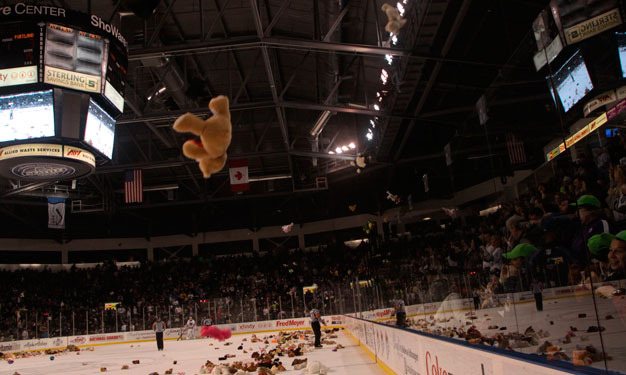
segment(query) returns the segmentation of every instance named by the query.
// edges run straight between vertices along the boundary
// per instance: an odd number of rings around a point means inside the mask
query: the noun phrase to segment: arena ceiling
[[[404,0],[407,23],[394,43],[385,31],[386,15],[380,10],[383,0],[161,0],[153,15],[143,19],[131,13],[121,1],[56,0],[41,2],[96,14],[119,25],[129,43],[129,69],[125,111],[118,119],[113,159],[98,166],[95,174],[76,183],[27,184],[1,179],[2,237],[43,237],[64,240],[83,237],[122,236],[148,236],[171,233],[188,233],[232,227],[257,227],[349,215],[349,204],[357,204],[356,213],[380,211],[392,203],[385,200],[385,191],[412,196],[413,201],[450,196],[454,190],[512,172],[506,152],[504,134],[511,132],[524,139],[530,167],[542,163],[540,148],[561,132],[544,79],[536,73],[532,63],[534,44],[530,24],[547,2],[512,0]],[[252,190],[240,195],[231,193],[226,170],[204,181],[195,163],[182,157],[179,149],[187,137],[173,132],[170,125],[182,112],[209,115],[207,102],[218,93],[230,96],[234,136],[228,158],[248,160]],[[60,231],[48,231],[45,196],[55,192],[68,195],[75,205],[73,213],[68,203],[67,229]],[[123,175],[128,169],[143,169],[145,187],[144,204],[129,206],[123,202]],[[486,128],[479,124],[474,104],[482,94],[487,98],[490,119]],[[358,152],[372,158],[359,174],[350,162]],[[442,147],[451,142],[454,164],[447,168]],[[340,154],[328,152],[354,141],[356,149]],[[323,126],[318,138],[310,135],[316,123]],[[366,136],[372,120],[376,125],[371,142]],[[428,174],[429,192],[423,190],[422,175]],[[387,70],[387,84],[381,83],[381,69]],[[319,176],[327,178],[327,188],[319,184]]]

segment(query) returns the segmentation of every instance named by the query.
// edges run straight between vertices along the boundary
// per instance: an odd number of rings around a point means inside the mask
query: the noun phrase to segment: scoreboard
[[[84,175],[95,169],[96,161],[111,159],[114,151],[115,119],[124,109],[124,93],[128,66],[127,43],[120,30],[96,16],[54,6],[18,3],[0,7],[0,174],[27,179],[53,178],[58,170],[66,171],[58,178],[77,178],[71,171]],[[58,167],[70,158],[73,164],[71,168]],[[46,161],[53,167],[47,168],[36,165]],[[26,159],[29,168],[16,167],[16,163],[22,165]],[[16,175],[16,171],[27,170],[28,174]],[[58,150],[54,153],[41,150]]]

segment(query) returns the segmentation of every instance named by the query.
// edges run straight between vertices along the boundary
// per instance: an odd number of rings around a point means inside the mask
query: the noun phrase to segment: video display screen
[[[97,35],[54,24],[48,24],[46,28],[46,37],[44,59],[45,68],[44,77],[44,82],[77,90],[97,93],[101,93],[102,87],[102,78],[105,73],[106,64],[105,39]]]
[[[0,142],[30,139],[44,137],[55,137],[53,94],[52,90],[4,96],[0,97]]]
[[[559,99],[565,112],[572,108],[578,102],[588,93],[593,89],[593,85],[587,67],[583,58],[579,50],[554,74],[553,79]]]
[[[104,93],[105,97],[121,112],[123,112],[124,101],[123,96],[125,89],[125,85],[127,73],[128,65],[127,53],[117,43],[109,43],[108,60]]]
[[[115,132],[115,120],[97,104],[92,100],[90,100],[85,129],[85,134],[84,141],[109,158],[112,158]]]
[[[617,33],[617,44],[618,50],[621,69],[622,75],[622,77],[626,78],[626,33]]]
[[[4,69],[35,65],[37,63],[34,52],[36,47],[35,42],[35,38],[36,32],[35,25],[23,23],[9,23],[1,25],[0,34],[0,65],[0,69]]]
[[[38,82],[36,51],[38,50],[35,43],[36,32],[35,25],[22,23],[12,23],[4,24],[0,32],[0,87],[3,87],[34,83]]]

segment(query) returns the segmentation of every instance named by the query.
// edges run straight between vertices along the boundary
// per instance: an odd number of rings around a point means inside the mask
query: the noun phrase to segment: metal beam
[[[333,24],[330,28],[328,32],[325,36],[323,40],[325,42],[329,42],[332,36],[336,30],[339,25],[340,25],[350,6],[350,5],[349,1],[344,8],[342,10],[337,18]]]
[[[328,110],[332,112],[348,113],[358,115],[396,118],[412,120],[421,120],[440,124],[442,123],[431,119],[443,116],[460,113],[465,113],[475,111],[475,106],[463,106],[422,113],[421,115],[417,116],[395,112],[395,113],[371,110],[363,108],[338,105],[329,105],[317,103],[288,101],[279,101],[278,106],[286,108],[320,111]],[[202,107],[185,111],[172,111],[141,115],[133,117],[123,116],[117,121],[117,125],[131,124],[149,122],[158,122],[171,121],[183,114],[189,112],[198,116],[211,115],[211,111],[207,108]],[[524,102],[541,101],[550,97],[546,94],[507,99],[490,102],[490,107],[515,104]],[[276,107],[275,102],[265,102],[239,103],[230,107],[231,112],[265,109],[272,109]]]
[[[267,26],[263,32],[264,37],[265,36],[270,36],[273,28],[276,24],[289,4],[290,4],[291,0],[283,0],[281,6],[276,14],[272,19],[272,20],[268,26]]]
[[[20,194],[20,193],[30,191],[37,189],[42,188],[48,185],[56,183],[56,181],[46,181],[42,182],[36,182],[27,184],[2,194],[0,197],[4,198]]]
[[[216,0],[214,2],[214,3],[218,12],[218,14],[216,18],[209,29],[206,36],[202,34],[202,39],[203,41],[211,38],[213,29],[216,24],[217,24],[218,20],[222,20],[223,15],[224,12],[230,0],[226,0],[226,2],[222,5],[221,10],[219,5]],[[222,21],[222,25],[224,25],[223,21]]]
[[[208,53],[231,50],[240,50],[253,49],[262,47],[309,51],[313,50],[320,51],[331,51],[374,56],[388,55],[399,56],[411,56],[418,59],[431,60],[439,60],[438,56],[412,55],[410,51],[362,44],[325,42],[312,40],[277,38],[264,38],[260,36],[246,36],[212,41],[203,41],[149,48],[140,48],[129,51],[129,61],[135,61],[150,58],[181,55],[193,53]],[[462,60],[455,60],[452,62],[462,63]]]
[[[157,39],[158,35],[166,20],[172,10],[172,8],[176,2],[178,0],[172,0],[168,5],[165,12],[155,27],[155,28],[151,36],[146,45],[146,47],[150,47],[155,40]]]
[[[452,46],[462,22],[469,9],[472,0],[464,0],[444,43],[440,54],[445,58],[450,50]],[[425,88],[421,95],[418,103],[415,108],[414,115],[417,117],[421,112],[438,77],[440,71],[443,65],[442,61],[437,61],[430,75]],[[406,130],[399,146],[394,156],[393,160],[398,160],[402,153],[417,120],[412,120]]]
[[[264,65],[273,100],[276,105],[275,109],[285,149],[289,152],[290,148],[288,127],[283,108],[279,104],[279,98],[276,79],[275,79],[268,49],[265,45],[261,49]],[[263,37],[263,28],[257,0],[251,0],[251,5],[255,26],[257,31],[257,35],[261,38]],[[290,157],[288,157],[289,169],[293,176],[293,164]]]

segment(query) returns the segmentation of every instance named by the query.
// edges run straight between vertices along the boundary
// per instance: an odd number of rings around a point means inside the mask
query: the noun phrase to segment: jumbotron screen
[[[3,142],[55,136],[53,90],[43,91],[4,96],[0,97],[0,142]]]
[[[626,78],[626,33],[616,33],[617,39],[617,44],[618,50],[621,69],[623,79],[624,78]]]
[[[102,89],[102,78],[105,74],[106,65],[105,41],[101,36],[54,24],[48,24],[46,30],[46,37],[44,59],[45,70],[44,75],[44,82],[46,83],[92,93],[100,93]]]
[[[553,76],[553,79],[559,99],[565,112],[572,108],[576,104],[594,88],[593,84],[583,57],[578,50]]]
[[[115,120],[108,114],[97,104],[92,100],[90,100],[87,116],[84,140],[85,142],[99,151],[110,159],[112,157],[115,132]]]
[[[38,82],[37,60],[37,56],[36,52],[38,49],[35,43],[36,29],[36,25],[30,25],[22,23],[10,23],[3,26],[0,30],[0,87],[4,87],[36,83]]]

